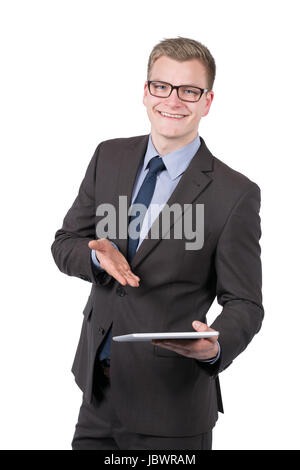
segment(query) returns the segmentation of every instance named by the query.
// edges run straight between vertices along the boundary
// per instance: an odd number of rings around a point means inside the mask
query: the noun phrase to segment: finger
[[[208,359],[212,356],[210,352],[213,348],[212,344],[208,344],[205,339],[201,339],[193,342],[194,343],[193,347],[186,348],[173,345],[174,341],[170,342],[170,340],[166,341],[158,340],[152,340],[152,343],[160,347],[171,350],[186,357],[196,357],[195,354],[198,356],[200,352],[204,356],[200,359]],[[199,344],[201,346],[199,349]],[[196,346],[197,343],[197,348]]]
[[[134,274],[130,271],[125,271],[125,273],[127,277],[132,279],[138,282],[140,281],[140,278]]]
[[[118,282],[124,286],[128,283],[127,282],[126,277],[121,274],[120,272],[115,269],[110,270],[106,269],[107,272],[118,281]]]
[[[175,347],[190,353],[199,352],[203,351],[204,352],[213,348],[213,343],[209,340],[210,338],[204,339],[206,338],[199,338],[201,339],[191,340],[172,340],[164,341],[164,345],[169,345],[175,348]]]
[[[127,283],[126,279],[119,275],[115,275],[117,276],[113,276],[120,284],[124,286],[128,284]]]
[[[169,339],[167,340],[153,340],[161,343],[162,343],[166,345],[170,345],[174,347],[177,347],[185,349],[190,349],[190,348],[193,344],[195,340],[183,340],[173,339]]]
[[[139,286],[140,278],[132,273],[131,271],[127,269],[122,271],[122,274],[126,279],[128,283],[129,284],[134,287],[135,287]]]
[[[126,273],[115,270],[110,274],[115,278],[115,279],[123,285],[127,285],[128,284],[132,287],[139,287],[139,281],[135,280],[128,276],[127,275]]]
[[[128,283],[131,287],[139,287],[139,281],[135,280],[130,277],[126,277],[126,279]]]
[[[139,280],[140,278],[133,273],[130,268],[130,266],[123,263],[119,265],[119,269],[122,271],[123,275],[125,275],[134,279]]]
[[[121,264],[110,263],[106,265],[103,262],[103,268],[112,276],[119,282],[123,285],[126,285],[127,283],[133,287],[138,287],[139,285],[139,278],[133,277],[126,271],[126,267],[124,270],[124,266],[120,265]]]
[[[187,348],[185,348],[177,345],[172,342],[163,341],[159,340],[154,340],[151,342],[156,345],[163,348],[171,350],[180,354],[187,354],[191,351]]]
[[[125,272],[127,276],[129,276],[138,281],[140,281],[140,280],[139,276],[135,275],[131,270],[129,265],[128,265],[124,267],[124,272]]]
[[[170,347],[166,345],[160,344],[158,346],[163,348],[174,352],[181,355],[188,357],[190,355],[190,351],[182,348],[174,347]]]
[[[186,348],[171,344],[174,342],[167,341],[163,341],[161,346],[167,349],[169,349],[179,354],[181,354],[187,357],[198,357],[200,352],[202,359],[209,359],[217,355],[211,352],[214,351],[214,345],[210,342],[205,339],[195,340],[193,345],[187,348]]]

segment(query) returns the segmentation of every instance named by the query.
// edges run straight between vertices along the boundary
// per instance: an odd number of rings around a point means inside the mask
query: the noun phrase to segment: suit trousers
[[[72,450],[211,450],[212,444],[212,430],[198,435],[178,437],[140,434],[129,432],[119,420],[114,410],[111,394],[111,390],[109,380],[104,374],[103,369],[99,365],[95,369],[95,380],[98,386],[94,387],[92,404],[87,403],[83,398],[72,442]]]

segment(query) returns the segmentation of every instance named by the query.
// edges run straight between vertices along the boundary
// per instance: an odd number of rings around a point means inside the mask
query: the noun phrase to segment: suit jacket
[[[218,411],[223,411],[218,376],[247,346],[255,334],[260,330],[264,313],[261,294],[260,229],[260,189],[256,184],[212,155],[201,136],[201,145],[168,201],[169,206],[173,204],[204,204],[204,244],[200,250],[185,250],[186,239],[174,238],[175,224],[182,221],[173,219],[167,235],[160,233],[159,239],[145,238],[131,262],[132,271],[141,278],[140,287],[123,286],[105,272],[96,274],[93,268],[88,242],[96,238],[96,225],[101,217],[95,216],[97,206],[102,203],[114,204],[117,216],[117,237],[112,239],[126,258],[128,241],[119,235],[119,195],[127,196],[127,211],[130,205],[135,178],[146,151],[148,135],[134,137],[108,140],[99,144],[90,162],[76,198],[64,219],[62,228],[57,231],[51,249],[58,268],[67,275],[79,277],[92,283],[90,296],[85,307],[81,333],[72,368],[76,382],[82,391],[85,400],[91,403],[96,385],[99,349],[111,325],[113,336],[139,332],[178,331],[193,331],[192,321],[196,319],[206,323],[206,315],[216,296],[223,309],[211,326],[220,332],[221,357],[213,366],[145,342],[133,343],[111,342],[111,390],[116,413],[126,428],[132,432],[165,436],[182,436],[195,435],[212,429],[218,417]],[[156,222],[161,223],[164,208]]]

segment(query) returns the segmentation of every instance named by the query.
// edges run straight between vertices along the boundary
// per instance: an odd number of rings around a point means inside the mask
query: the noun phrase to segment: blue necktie
[[[152,199],[156,184],[157,174],[166,168],[161,157],[156,156],[151,159],[148,164],[147,167],[149,166],[149,170],[141,186],[133,204],[143,204],[147,210]],[[110,328],[108,335],[101,349],[100,356],[100,360],[106,360],[109,365],[110,349],[112,334],[112,328]],[[128,255],[127,257],[129,262],[132,260],[136,252],[137,246],[138,246],[139,238],[131,238],[129,233],[128,248]],[[143,220],[142,217],[140,221],[136,227],[136,231],[140,232]],[[136,215],[130,216],[129,220],[129,224],[137,217],[139,217],[139,211]]]
[[[165,168],[163,161],[160,157],[156,156],[151,159],[148,164],[149,170],[141,186],[134,202],[134,204],[142,204],[145,208],[147,210],[151,202],[156,184],[157,174]],[[128,249],[128,255],[127,257],[129,262],[133,259],[139,242],[139,238],[131,238],[129,232]],[[136,215],[130,216],[129,220],[129,224],[137,217],[139,216],[139,211]],[[142,217],[140,223],[136,227],[136,231],[140,232],[142,223],[144,217]],[[145,216],[145,212],[143,215]]]

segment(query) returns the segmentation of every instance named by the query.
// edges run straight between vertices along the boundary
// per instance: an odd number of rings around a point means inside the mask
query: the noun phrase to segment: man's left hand
[[[218,352],[218,343],[217,345],[218,336],[212,336],[214,337],[195,339],[186,339],[182,340],[178,339],[158,340],[152,340],[152,344],[171,350],[177,353],[187,357],[196,359],[201,360],[207,360],[212,359],[217,356]],[[193,328],[198,332],[215,331],[204,323],[195,320],[192,324]]]

